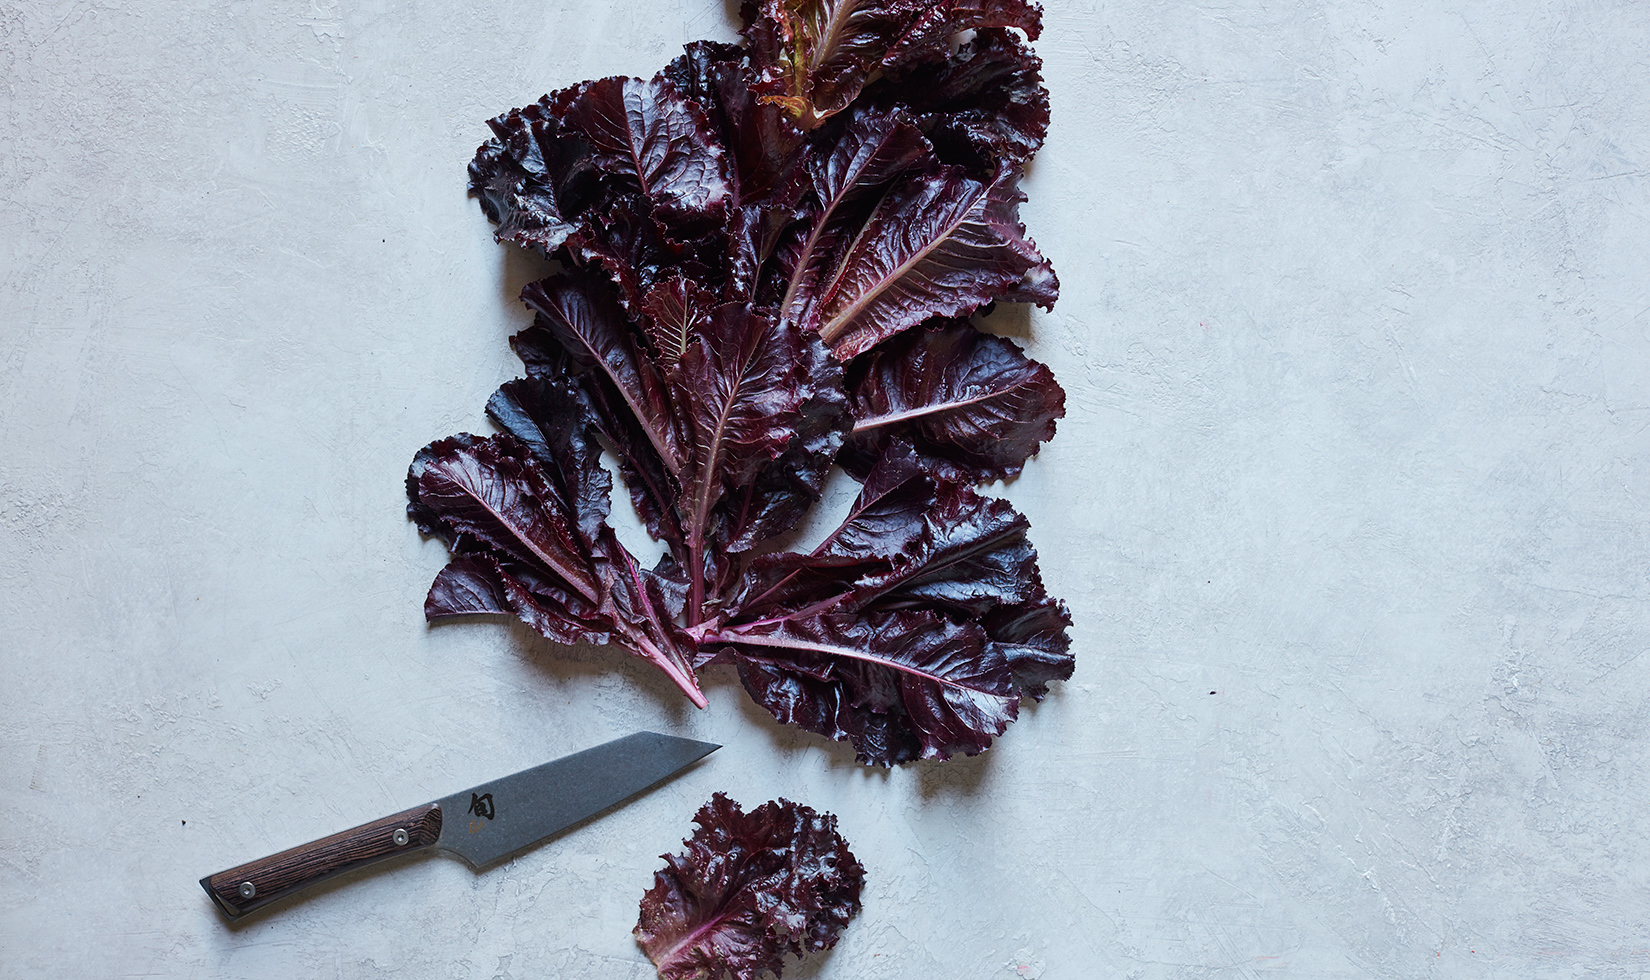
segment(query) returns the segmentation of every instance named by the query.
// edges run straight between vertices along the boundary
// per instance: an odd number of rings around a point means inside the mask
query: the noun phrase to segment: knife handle
[[[392,856],[436,844],[443,819],[438,804],[429,803],[203,878],[200,883],[227,917],[235,918],[303,888],[352,869]]]

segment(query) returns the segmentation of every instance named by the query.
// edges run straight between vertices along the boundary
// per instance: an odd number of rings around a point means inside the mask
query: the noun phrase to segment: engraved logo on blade
[[[484,818],[488,821],[493,820],[496,813],[491,792],[478,795],[472,792],[471,804],[468,812]],[[471,820],[468,829],[471,834],[476,833],[487,825],[480,820]]]

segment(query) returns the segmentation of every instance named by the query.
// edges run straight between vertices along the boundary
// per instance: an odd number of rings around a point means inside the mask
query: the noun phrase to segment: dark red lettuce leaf
[[[716,297],[706,289],[678,274],[671,276],[647,292],[640,309],[644,326],[651,341],[653,358],[660,367],[668,369],[676,365],[697,333],[701,324],[707,320],[718,303]]]
[[[486,215],[497,224],[496,239],[530,247],[548,255],[553,253],[577,227],[600,194],[599,175],[591,164],[588,144],[577,137],[563,134],[555,101],[548,94],[539,103],[505,113],[487,123],[496,136],[479,148],[469,168],[469,189],[479,200]]]
[[[1049,310],[1058,299],[1060,284],[1051,264],[1045,260],[1032,266],[1021,280],[999,297],[1002,301],[1034,304]]]
[[[693,642],[671,621],[663,591],[650,585],[605,522],[599,522],[593,537],[580,532],[580,514],[558,495],[556,486],[524,441],[506,433],[487,439],[463,435],[433,443],[418,454],[408,474],[409,512],[424,531],[443,537],[457,557],[436,580],[426,601],[426,616],[432,620],[479,613],[511,612],[557,642],[616,642],[657,665],[701,708],[706,703],[690,667],[694,654]]]
[[[634,194],[615,198],[601,209],[588,214],[584,223],[568,237],[564,247],[574,263],[602,269],[617,288],[617,298],[624,311],[639,316],[647,293],[668,279],[680,275],[700,283],[716,278],[714,256],[707,254],[706,243],[716,237],[715,226],[702,223],[665,225],[642,196]]]
[[[688,45],[684,52],[661,72],[684,96],[702,107],[732,159],[733,204],[760,202],[783,206],[801,189],[795,177],[804,156],[800,152],[805,137],[791,116],[780,106],[760,101],[753,89],[757,79],[739,47],[701,40]]]
[[[667,458],[660,455],[643,426],[604,371],[583,370],[557,339],[557,333],[541,321],[511,338],[511,345],[524,363],[529,378],[569,378],[578,395],[586,419],[601,433],[613,450],[635,509],[652,537],[679,546],[683,537],[675,512],[676,481],[667,467]]]
[[[791,530],[820,499],[829,470],[852,423],[841,368],[816,335],[803,334],[796,383],[801,399],[793,425],[794,432],[781,455],[770,464],[763,466],[752,480],[728,493],[720,506],[718,545],[729,552],[745,552],[776,536]]]
[[[725,644],[748,693],[782,722],[852,743],[861,762],[887,766],[922,758],[944,760],[958,753],[970,755],[984,751],[1017,715],[1019,695],[1004,651],[988,643],[983,630],[973,623],[953,621],[924,609],[909,608],[890,612],[827,613],[726,629],[703,638],[705,643]]]
[[[827,117],[848,107],[893,43],[915,16],[917,5],[909,0],[747,0],[743,8],[745,23],[743,30],[754,62],[764,79],[758,89],[764,99],[784,107],[805,129],[815,128]]]
[[[806,214],[789,206],[745,205],[730,216],[727,235],[728,263],[723,294],[727,300],[747,303],[768,310],[774,309],[780,285],[780,266],[788,267],[775,256],[792,252],[782,247],[788,238],[792,225]]]
[[[1064,416],[1064,393],[1047,367],[1026,357],[1012,341],[978,331],[965,321],[939,321],[926,328],[908,331],[856,360],[848,374],[856,421],[842,460],[849,471],[863,473],[896,438],[906,441],[936,462],[953,479],[973,483],[1016,476],[1041,443],[1055,435],[1055,420]]]
[[[786,227],[798,217],[795,207],[806,187],[804,134],[782,108],[759,101],[752,87],[756,79],[739,47],[705,41],[690,44],[660,75],[703,109],[731,159],[730,178],[733,187],[724,235],[725,251],[707,264],[717,271],[711,278],[722,278],[721,295],[725,301],[754,302],[759,275]]]
[[[942,162],[964,166],[972,178],[987,182],[1005,170],[1022,167],[1043,144],[1050,118],[1049,97],[1040,75],[1041,61],[1012,32],[999,28],[985,28],[947,60],[922,62],[882,79],[866,89],[864,98],[874,105],[902,107],[909,111],[935,147]]]
[[[905,443],[892,443],[866,476],[860,492],[843,523],[819,545],[814,554],[891,560],[908,550],[922,530],[923,517],[934,498],[935,483],[929,471]]]
[[[417,455],[408,476],[412,512],[424,528],[443,537],[455,551],[489,551],[553,577],[557,584],[587,607],[599,602],[602,587],[589,562],[588,545],[576,532],[577,521],[522,442],[507,434],[487,439],[464,434],[432,443]]]
[[[667,386],[656,364],[645,354],[639,337],[608,286],[595,277],[581,272],[566,272],[527,285],[521,299],[538,314],[534,327],[550,334],[571,359],[598,386],[613,396],[599,399],[607,414],[629,415],[628,421],[634,421],[668,471],[676,472],[678,454]]]
[[[667,866],[655,874],[655,883],[642,897],[635,935],[663,980],[754,980],[765,971],[782,977],[785,953],[798,956],[831,948],[859,909],[864,870],[836,829],[836,817],[783,799],[766,803],[747,814],[724,794],[718,793],[693,818],[698,827],[680,854],[663,856]]]
[[[662,216],[681,220],[708,219],[723,206],[730,192],[725,173],[724,152],[702,110],[662,77],[649,79],[614,77],[583,83],[566,99],[562,119],[563,129],[579,134],[590,147],[590,165],[640,191]]]
[[[848,597],[854,584],[869,576],[886,571],[890,564],[886,559],[814,553],[804,554],[781,552],[758,555],[744,571],[741,593],[734,604],[739,622],[766,621],[788,618],[806,607],[830,608]],[[700,661],[715,659],[714,652],[701,650]]]
[[[832,128],[831,139],[812,155],[806,168],[809,180],[809,207],[781,251],[780,270],[789,270],[779,302],[781,312],[788,318],[801,321],[817,289],[817,281],[824,272],[825,258],[844,249],[866,216],[846,210],[853,201],[865,199],[931,153],[931,146],[901,109],[878,112],[856,111]]]
[[[554,496],[567,505],[571,518],[587,546],[593,544],[610,512],[612,479],[599,462],[601,448],[593,437],[592,426],[577,392],[567,377],[529,377],[504,384],[488,402],[487,413],[500,428],[521,440],[531,453],[554,488]]]
[[[855,583],[889,570],[894,560],[908,549],[923,530],[923,516],[933,500],[934,485],[918,459],[903,444],[895,444],[870,472],[842,524],[809,554],[780,553],[760,556],[749,569],[733,621],[742,623],[797,613],[810,607],[822,610],[847,599]]]
[[[815,128],[826,118],[847,108],[876,70],[946,56],[951,36],[971,28],[1018,27],[1034,40],[1041,30],[1041,8],[1024,0],[747,0],[742,11],[745,22],[742,30],[763,80],[758,88],[764,99],[785,107],[805,129]]]
[[[690,659],[693,645],[675,624],[682,611],[684,592],[673,579],[639,567],[605,522],[610,509],[611,479],[599,463],[600,449],[583,406],[568,379],[535,377],[513,381],[502,386],[488,404],[488,413],[497,424],[525,444],[560,497],[571,505],[571,512],[606,589],[602,611],[650,659],[656,659],[654,651],[672,651],[667,669],[674,679],[679,660]],[[529,607],[506,589],[503,594],[509,605],[498,611],[513,612],[546,634],[564,642],[574,641],[553,635],[537,618],[543,614]],[[581,636],[586,642],[609,642]]]
[[[678,623],[683,608],[682,593],[676,581],[665,573],[673,572],[667,557],[655,571],[642,568],[633,556],[618,541],[611,528],[604,528],[597,557],[607,574],[605,581],[608,586],[603,611],[623,634],[625,642],[664,670],[699,708],[707,706],[691,666],[697,657],[696,644]]]
[[[1070,640],[1067,631],[1071,625],[1071,618],[1063,603],[1045,596],[1033,602],[996,607],[984,616],[982,623],[992,644],[1000,650],[1007,660],[1016,685],[1023,694],[1039,701],[1047,694],[1049,681],[1070,679],[1074,668],[1074,658],[1069,654]]]
[[[898,442],[869,475],[844,524],[809,555],[768,555],[753,566],[748,589],[726,627],[699,631],[700,659],[735,664],[749,693],[781,721],[853,742],[862,761],[883,765],[983,751],[1017,713],[1020,697],[1042,698],[1050,680],[1069,678],[1073,664],[1066,631],[1071,622],[1062,604],[1047,597],[1026,532],[1028,524],[1006,502],[981,496],[965,486],[929,479],[927,463]]]
[[[968,178],[957,167],[909,173],[888,190],[855,238],[828,262],[826,269],[803,299],[809,306],[808,325],[817,330],[839,358],[846,361],[899,332],[936,317],[965,316],[989,302],[1012,293],[1047,264],[1018,222],[1017,209],[1024,196],[1016,187],[1017,174],[1009,173],[987,185]]]
[[[719,577],[705,563],[718,559],[705,548],[716,536],[712,523],[717,504],[729,490],[737,490],[755,479],[762,466],[780,456],[796,433],[795,425],[803,394],[797,380],[803,338],[798,327],[775,323],[734,303],[719,307],[704,324],[668,377],[671,397],[677,405],[692,408],[677,415],[681,491],[677,507],[688,551],[690,625],[697,623],[705,597],[704,581]]]
[[[580,643],[603,645],[615,642],[615,637],[600,618],[588,609],[575,613],[553,587],[547,588],[541,580],[537,591],[518,574],[513,574],[492,554],[478,553],[457,556],[438,574],[425,600],[425,617],[432,622],[471,615],[506,614],[515,616],[550,640],[569,645]],[[519,574],[521,566],[513,566]]]
[[[1033,42],[1040,36],[1042,10],[1038,4],[1024,0],[927,0],[917,5],[923,8],[891,46],[881,62],[883,68],[894,70],[912,63],[934,59],[946,52],[948,43],[952,37],[966,30],[1018,28]]]
[[[922,528],[887,572],[859,584],[851,598],[854,606],[882,608],[922,607],[943,609],[960,616],[980,617],[1001,605],[1039,601],[1045,594],[1036,562],[1036,552],[1025,536],[1030,523],[1006,501],[983,496],[962,484],[939,483],[934,502],[924,514]]]

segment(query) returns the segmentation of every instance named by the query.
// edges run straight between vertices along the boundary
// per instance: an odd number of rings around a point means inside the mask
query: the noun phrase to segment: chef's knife
[[[309,885],[393,855],[434,847],[457,855],[475,869],[483,868],[651,787],[721,746],[650,732],[639,732],[472,788],[456,794],[201,879],[201,885],[228,917],[237,917]]]

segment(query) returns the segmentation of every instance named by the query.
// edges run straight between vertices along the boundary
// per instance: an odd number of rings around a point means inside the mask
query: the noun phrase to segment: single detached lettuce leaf
[[[480,614],[514,615],[557,643],[611,643],[653,663],[700,706],[699,669],[730,664],[750,694],[780,720],[853,743],[862,761],[883,765],[983,751],[1050,682],[1071,676],[1068,612],[1045,591],[1024,516],[970,486],[1019,473],[1064,413],[1064,395],[1048,369],[965,319],[992,302],[1054,303],[1059,281],[1020,223],[1021,177],[1048,130],[1048,97],[1028,42],[1040,31],[1040,8],[1024,0],[748,0],[742,45],[696,42],[652,78],[613,77],[578,83],[497,117],[470,166],[470,186],[501,240],[542,252],[556,268],[521,293],[534,321],[510,339],[526,375],[499,388],[486,409],[499,434],[440,439],[418,454],[408,475],[409,511],[422,530],[445,541],[453,558],[432,584],[424,609],[432,622]],[[784,544],[820,498],[833,465],[864,484],[844,523],[806,554]],[[663,557],[643,568],[608,526],[613,466]]]
[[[783,799],[766,803],[747,814],[725,794],[717,793],[693,818],[697,828],[681,854],[663,855],[667,865],[656,873],[654,885],[643,895],[635,936],[664,980],[753,980],[766,971],[781,978],[786,953],[798,956],[831,948],[859,910],[864,871],[837,830],[835,817]]]

